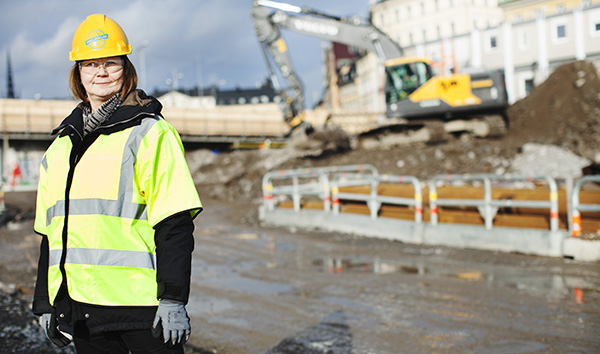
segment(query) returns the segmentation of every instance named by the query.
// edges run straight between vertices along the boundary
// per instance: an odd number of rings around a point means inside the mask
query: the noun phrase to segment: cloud
[[[79,23],[87,16],[94,13],[104,13],[118,22],[125,30],[134,50],[130,58],[139,70],[139,50],[141,42],[148,41],[149,45],[143,51],[146,66],[147,88],[151,92],[154,88],[167,89],[165,81],[173,71],[185,74],[180,83],[180,87],[191,87],[201,83],[206,86],[212,83],[225,83],[225,88],[242,87],[251,87],[267,78],[268,72],[254,30],[250,16],[252,0],[135,0],[131,1],[111,0],[96,2],[73,0],[55,0],[51,2],[42,2],[34,0],[0,1],[0,97],[6,94],[6,51],[10,49],[15,87],[22,98],[31,98],[38,92],[45,98],[70,97],[65,80],[72,64],[68,59],[72,36]],[[300,76],[307,87],[307,98],[311,101],[314,92],[320,93],[322,89],[322,64],[319,38],[298,35],[285,31],[293,61]],[[300,6],[305,5],[333,15],[366,14],[369,0],[278,0]]]

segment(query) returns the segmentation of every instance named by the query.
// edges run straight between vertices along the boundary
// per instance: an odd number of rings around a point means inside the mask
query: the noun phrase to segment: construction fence
[[[600,183],[600,176],[584,176],[570,186],[563,183],[560,188],[557,180],[548,176],[518,176],[485,174],[439,175],[423,182],[413,176],[380,175],[374,166],[366,164],[274,171],[264,174],[262,186],[265,213],[271,212],[278,208],[290,208],[297,212],[306,209],[315,209],[334,215],[345,213],[367,214],[373,220],[384,217],[404,219],[419,224],[426,222],[434,226],[442,223],[479,225],[490,231],[493,227],[544,228],[550,231],[567,230],[574,236],[580,236],[582,231],[595,232],[600,231],[600,189],[583,189],[584,185]]]

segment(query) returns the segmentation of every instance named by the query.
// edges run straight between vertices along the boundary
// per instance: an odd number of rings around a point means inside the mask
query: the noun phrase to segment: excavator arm
[[[386,35],[371,24],[366,24],[354,19],[341,18],[329,15],[307,8],[266,0],[254,0],[251,13],[255,29],[269,69],[272,81],[284,101],[284,119],[293,129],[303,122],[304,100],[303,86],[300,79],[295,71],[284,40],[281,33],[281,28],[358,48],[377,53],[382,62],[403,56],[402,49]],[[281,90],[276,75],[276,68],[287,82],[289,88]]]

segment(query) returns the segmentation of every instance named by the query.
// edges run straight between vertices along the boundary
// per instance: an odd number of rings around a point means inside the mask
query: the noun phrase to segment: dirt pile
[[[583,61],[576,61],[559,67],[552,73],[546,81],[532,91],[530,95],[512,105],[507,111],[510,124],[510,135],[508,139],[557,145],[570,150],[579,155],[600,162],[600,106],[600,79],[596,68],[591,62]]]

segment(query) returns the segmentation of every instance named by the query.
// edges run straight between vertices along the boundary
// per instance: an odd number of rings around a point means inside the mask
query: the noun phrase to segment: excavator
[[[432,61],[428,58],[404,56],[402,48],[387,35],[372,24],[360,19],[328,15],[313,9],[267,0],[255,0],[252,5],[251,16],[273,83],[282,98],[284,119],[292,132],[299,127],[306,127],[303,87],[301,81],[293,66],[281,28],[337,43],[361,50],[376,53],[385,68],[384,91],[386,108],[384,121],[379,121],[377,125],[359,133],[363,136],[386,133],[425,130],[426,134],[414,134],[418,140],[429,142],[444,141],[447,133],[468,132],[480,137],[500,137],[506,133],[507,125],[504,112],[508,104],[503,72],[497,71],[444,75],[435,75],[432,66]],[[278,85],[277,72],[286,80],[287,86],[284,90]],[[334,116],[333,111],[327,121]],[[338,118],[335,122],[344,122]]]

